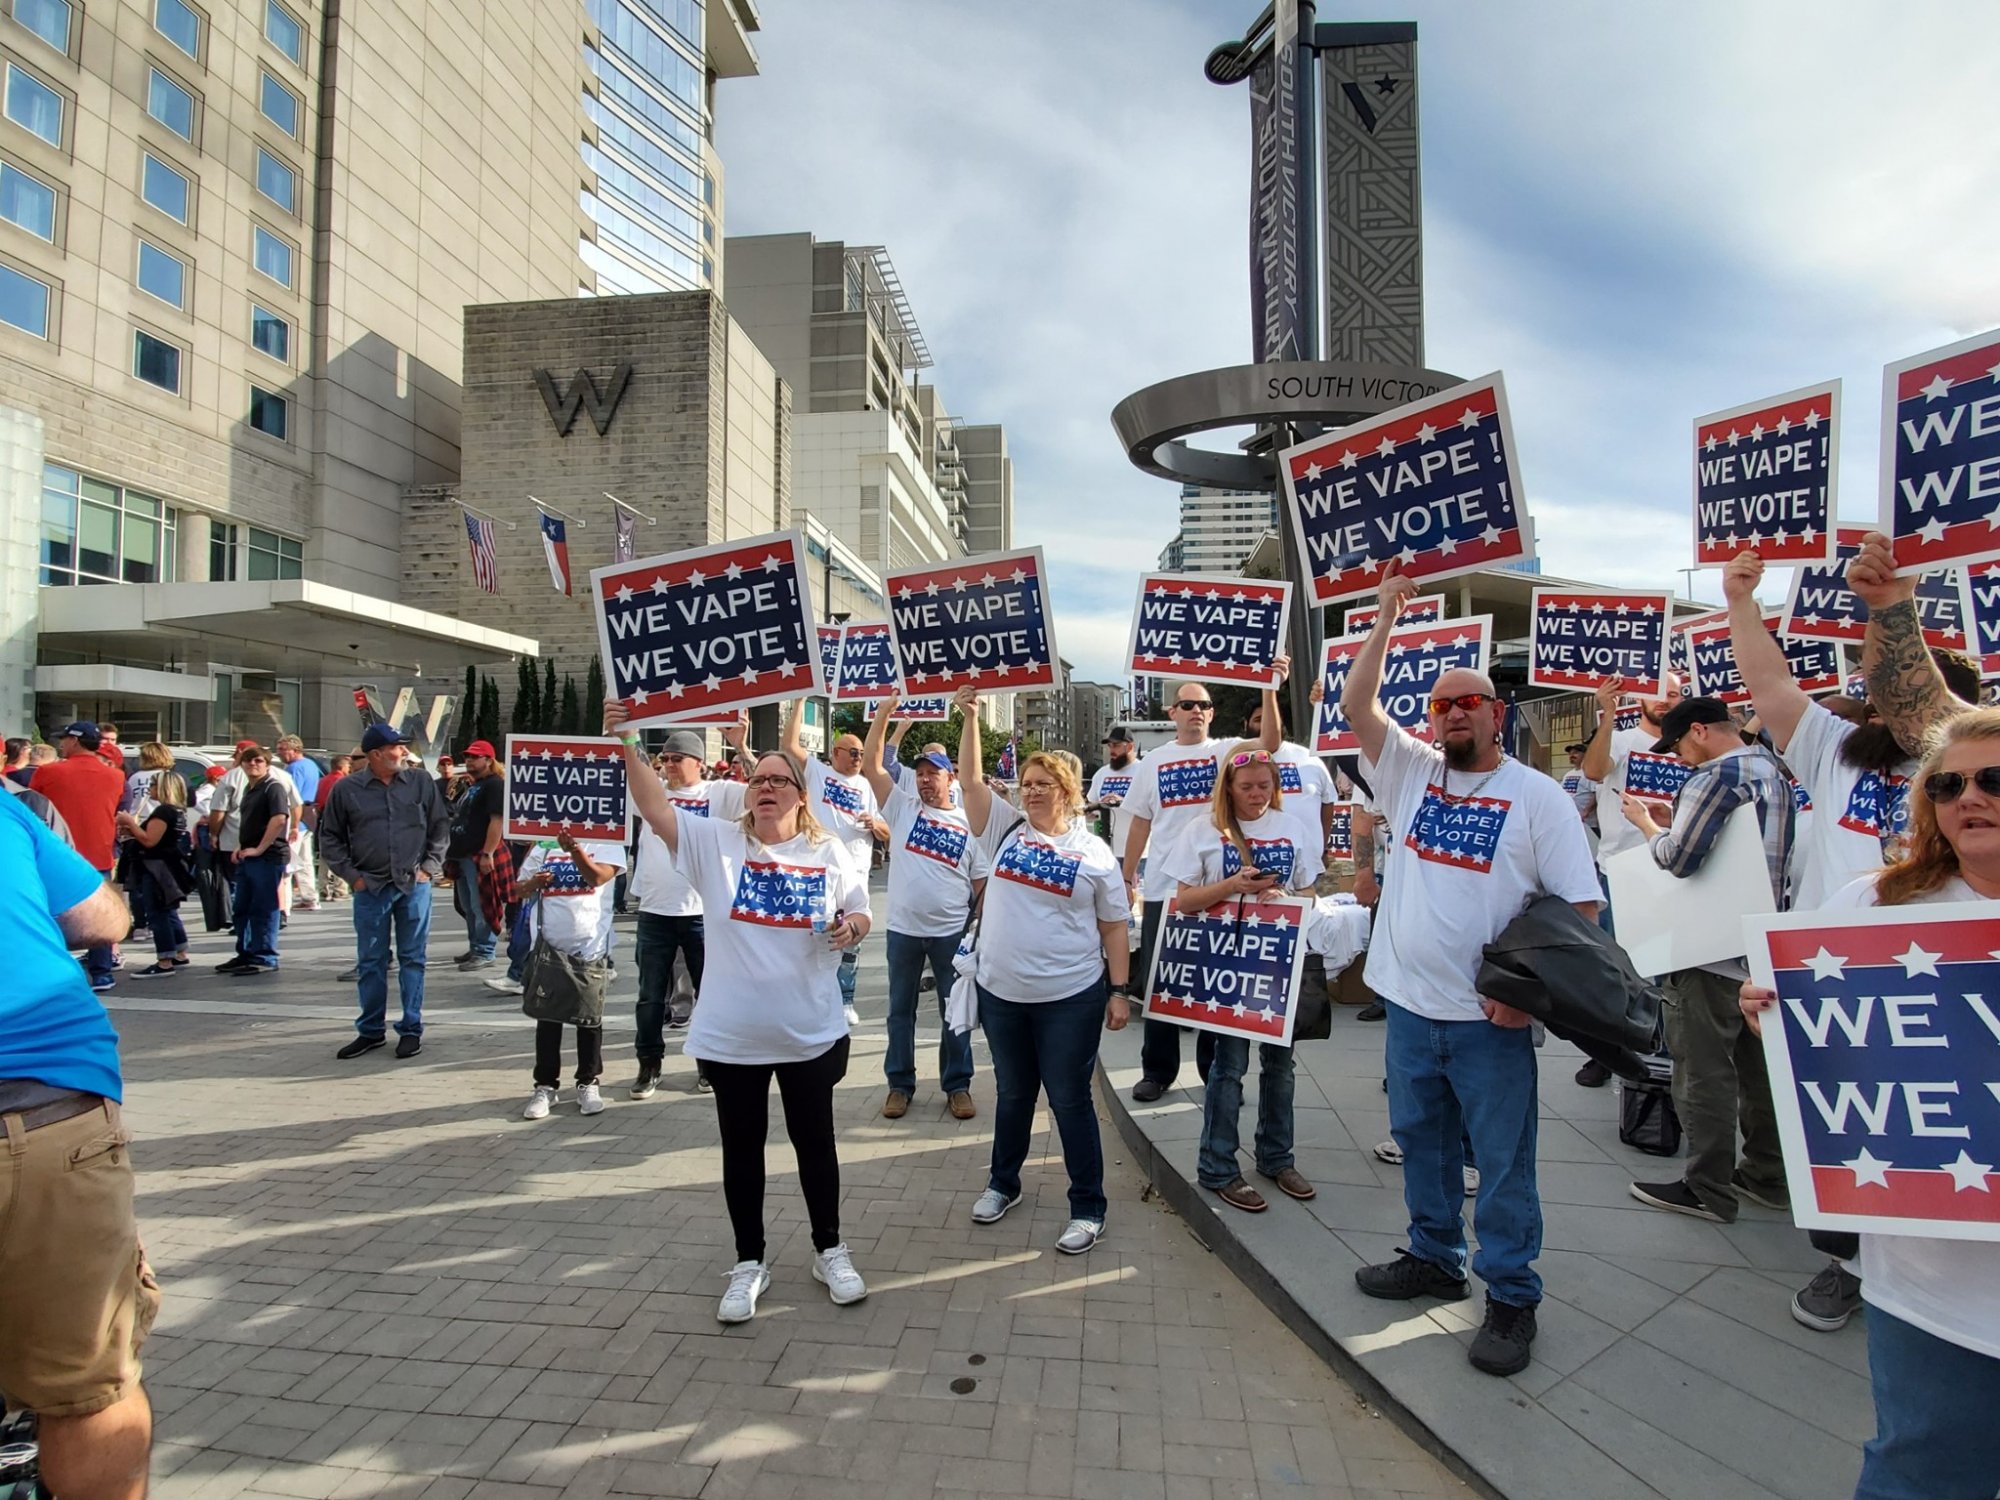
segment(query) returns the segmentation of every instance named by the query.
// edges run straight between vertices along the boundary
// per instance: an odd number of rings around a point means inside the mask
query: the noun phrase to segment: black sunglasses
[[[1213,711],[1214,705],[1211,700],[1178,699],[1172,706],[1177,709],[1185,711]]]
[[[2000,799],[2000,766],[1986,766],[1970,774],[1951,771],[1939,771],[1925,778],[1924,789],[1933,804],[1944,805],[1956,801],[1964,792],[1969,780],[1983,795]]]

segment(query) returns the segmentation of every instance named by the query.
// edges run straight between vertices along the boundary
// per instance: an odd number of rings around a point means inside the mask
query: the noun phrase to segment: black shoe
[[[1159,1100],[1166,1090],[1166,1085],[1157,1080],[1143,1077],[1134,1087],[1131,1094],[1132,1099],[1141,1103],[1150,1103]]]
[[[1725,1223],[1734,1221],[1704,1203],[1684,1179],[1661,1183],[1632,1183],[1630,1193],[1633,1198],[1650,1206],[1716,1223]]]
[[[1356,1285],[1367,1295],[1386,1300],[1408,1300],[1421,1296],[1432,1296],[1448,1301],[1464,1300],[1468,1295],[1467,1281],[1463,1278],[1406,1250],[1399,1250],[1395,1259],[1386,1263],[1360,1267],[1355,1272]]]
[[[1359,1010],[1356,1014],[1355,1019],[1362,1022],[1378,1022],[1386,1020],[1386,1008],[1384,1002],[1378,999]]]
[[[1575,1074],[1575,1082],[1582,1087],[1591,1088],[1599,1088],[1605,1086],[1613,1075],[1611,1069],[1602,1062],[1592,1059],[1586,1061]]]
[[[238,955],[215,966],[215,972],[222,974],[233,974],[251,965],[251,961],[242,955]]]
[[[1816,1331],[1834,1332],[1844,1327],[1854,1313],[1861,1309],[1860,1280],[1835,1260],[1794,1296],[1791,1303],[1792,1316],[1800,1324]]]
[[[385,1037],[381,1036],[370,1037],[358,1035],[355,1039],[340,1049],[335,1056],[342,1060],[350,1060],[385,1045]]]
[[[465,952],[455,956],[451,961],[455,964],[463,964],[477,956],[474,951],[469,949]]]
[[[1525,1369],[1530,1362],[1531,1348],[1537,1332],[1537,1316],[1535,1307],[1522,1307],[1500,1302],[1488,1296],[1485,1321],[1470,1346],[1468,1357],[1474,1368],[1495,1376],[1511,1376]]]
[[[412,1033],[400,1036],[395,1051],[396,1058],[403,1059],[413,1057],[421,1051],[421,1037]]]
[[[660,1064],[647,1062],[640,1065],[636,1081],[630,1086],[629,1097],[634,1100],[650,1099],[656,1092],[661,1072]]]
[[[277,971],[278,965],[249,962],[226,971],[229,977],[246,977],[269,974]]]

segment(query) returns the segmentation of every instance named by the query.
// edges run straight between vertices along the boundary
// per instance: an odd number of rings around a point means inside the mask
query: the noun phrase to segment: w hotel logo
[[[628,362],[617,365],[607,387],[601,394],[594,379],[587,369],[577,368],[566,394],[559,391],[550,370],[540,368],[534,372],[535,381],[560,435],[567,437],[580,410],[587,409],[594,428],[600,437],[604,436],[630,382],[634,367]]]

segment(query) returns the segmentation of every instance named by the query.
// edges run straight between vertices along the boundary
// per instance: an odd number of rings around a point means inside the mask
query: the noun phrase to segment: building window
[[[191,196],[190,181],[188,177],[148,151],[143,154],[142,177],[142,197],[146,203],[180,224],[188,224]]]
[[[177,309],[186,311],[187,267],[182,260],[142,238],[138,243],[137,282],[143,291]]]
[[[303,68],[305,36],[303,24],[277,0],[267,0],[264,30],[265,37],[297,66]]]
[[[255,226],[253,234],[253,263],[257,271],[290,289],[294,283],[293,249],[289,244],[261,226]]]
[[[192,58],[199,58],[202,23],[201,17],[182,0],[155,0],[154,22],[156,29],[178,48]]]
[[[12,12],[16,22],[65,55],[69,55],[72,27],[72,8],[68,0],[12,0]]]
[[[296,139],[299,135],[301,108],[299,97],[267,71],[260,71],[260,108],[265,117],[288,136]]]
[[[0,264],[0,322],[43,339],[50,337],[51,289],[47,284],[4,264]]]
[[[16,64],[8,62],[6,72],[4,110],[7,118],[51,145],[58,146],[62,144],[64,99],[59,93]]]
[[[158,498],[81,475],[76,471],[49,463],[43,471],[40,583],[47,586],[105,583],[147,583],[175,581],[179,513]]]
[[[257,155],[257,184],[258,190],[289,213],[297,213],[297,173],[273,154],[259,147]]]
[[[194,94],[158,68],[150,68],[147,112],[157,121],[191,144],[194,140],[196,103]]]
[[[57,194],[53,188],[10,164],[0,163],[0,217],[43,240],[53,243]]]
[[[289,347],[290,326],[287,320],[258,305],[252,304],[252,344],[258,350],[275,360],[290,364]]]
[[[210,532],[210,559],[209,577],[211,581],[235,581],[238,576],[237,542],[239,528],[235,524],[212,521]]]
[[[135,330],[133,374],[139,379],[175,394],[181,391],[183,352],[179,346],[141,330]]]
[[[297,579],[303,577],[302,556],[303,542],[250,526],[247,530],[247,577],[252,580]]]
[[[280,440],[288,439],[289,413],[289,402],[284,398],[253,385],[250,391],[249,423],[253,429]]]

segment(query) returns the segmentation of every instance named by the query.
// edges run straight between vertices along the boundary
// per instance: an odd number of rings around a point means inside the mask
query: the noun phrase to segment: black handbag
[[[1654,1051],[1664,998],[1660,991],[1636,973],[1627,955],[1605,931],[1559,896],[1538,897],[1485,948],[1476,978],[1477,993],[1528,1014],[1560,1036],[1585,1037],[1641,1053]]]
[[[1679,1154],[1684,1133],[1671,1094],[1672,1062],[1663,1056],[1639,1059],[1644,1078],[1619,1078],[1619,1138],[1622,1143],[1649,1155],[1667,1156]]]
[[[1291,1042],[1329,1039],[1332,1034],[1332,1009],[1323,957],[1316,953],[1307,953],[1302,962],[1299,989],[1295,1002],[1297,1008]]]
[[[586,959],[557,950],[544,939],[538,937],[523,969],[522,1011],[536,1021],[550,1021],[585,1028],[600,1027],[610,980],[610,965],[607,959]]]

